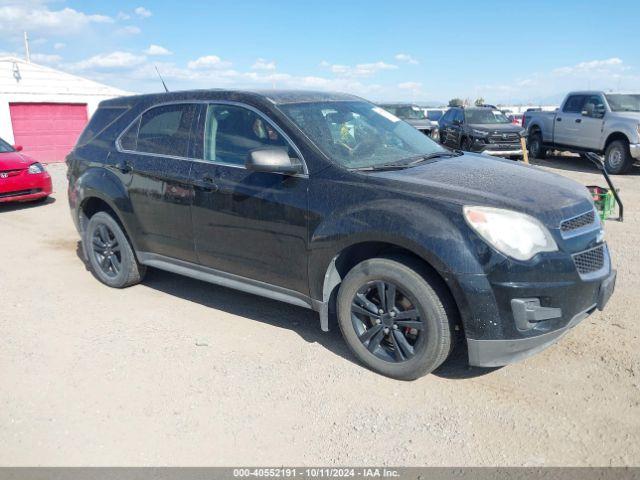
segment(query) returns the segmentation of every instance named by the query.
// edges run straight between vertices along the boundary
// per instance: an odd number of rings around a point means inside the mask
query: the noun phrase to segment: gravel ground
[[[336,330],[323,335],[314,312],[158,271],[151,271],[143,284],[124,290],[111,290],[94,279],[78,256],[78,237],[68,213],[64,165],[51,165],[55,186],[54,198],[44,206],[0,206],[0,337],[4,342],[0,352],[0,465],[371,465],[599,465],[640,465],[640,356],[638,352],[640,296],[640,169],[616,179],[627,208],[625,223],[607,221],[606,230],[619,276],[616,293],[604,313],[595,313],[551,348],[524,362],[494,370],[469,368],[459,354],[433,374],[414,382],[398,382],[375,374],[356,364]],[[545,167],[586,184],[605,184],[595,170],[576,157],[541,162]]]

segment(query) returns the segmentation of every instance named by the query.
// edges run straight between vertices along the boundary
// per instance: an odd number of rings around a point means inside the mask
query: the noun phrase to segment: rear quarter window
[[[128,107],[99,107],[93,115],[77,141],[77,145],[85,145],[98,135],[128,110]]]

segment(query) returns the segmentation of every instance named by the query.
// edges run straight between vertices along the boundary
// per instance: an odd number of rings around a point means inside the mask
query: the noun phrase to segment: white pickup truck
[[[569,93],[558,110],[554,112],[531,111],[524,114],[523,125],[528,134],[529,154],[535,158],[544,158],[549,149],[569,151],[578,153],[593,152],[604,155],[604,162],[608,172],[616,174],[628,172],[635,160],[640,159],[640,94],[607,93],[600,91],[579,91]]]

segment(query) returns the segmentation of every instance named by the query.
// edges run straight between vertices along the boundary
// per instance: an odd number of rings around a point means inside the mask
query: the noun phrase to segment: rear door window
[[[139,120],[132,125],[123,135],[120,140],[120,144],[123,149],[144,153],[180,157],[187,157],[190,137],[194,122],[197,105],[193,104],[173,104],[153,108],[143,113]]]

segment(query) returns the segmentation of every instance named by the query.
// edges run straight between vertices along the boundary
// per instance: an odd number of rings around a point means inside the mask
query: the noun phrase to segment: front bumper
[[[629,145],[631,156],[635,159],[640,159],[640,143],[638,144],[631,144]]]
[[[597,309],[603,309],[615,289],[616,272],[612,270],[607,245],[602,243],[604,259],[602,269],[588,274],[578,274],[571,256],[558,252],[546,255],[541,255],[528,266],[507,262],[489,274],[475,274],[457,275],[452,289],[460,310],[467,342],[470,365],[486,367],[502,366],[532,356],[555,342],[569,330]]]
[[[474,153],[478,153],[486,155],[502,157],[523,157],[523,152],[522,147],[520,142],[514,143],[515,142],[505,143],[491,143],[479,138],[474,138],[471,144],[471,149]]]
[[[494,156],[507,157],[517,156],[522,157],[523,155],[523,149],[503,150],[496,150],[486,149],[479,153],[486,155]]]
[[[4,179],[0,178],[0,203],[13,202],[24,202],[36,200],[51,195],[52,191],[52,181],[50,175],[46,172],[38,174],[32,174],[22,173],[17,176]]]

